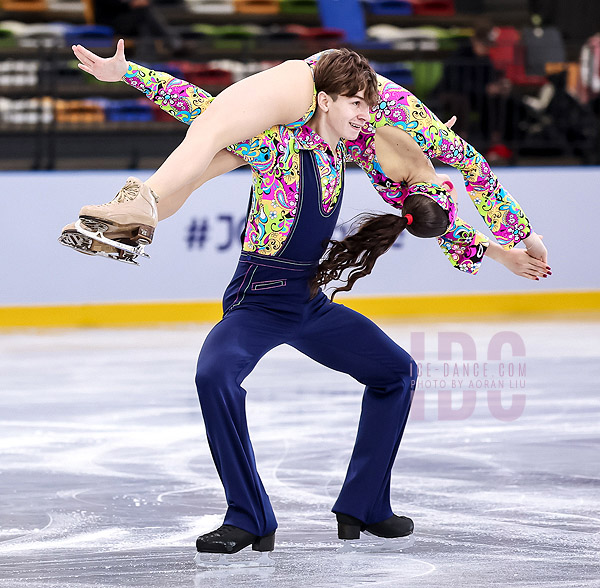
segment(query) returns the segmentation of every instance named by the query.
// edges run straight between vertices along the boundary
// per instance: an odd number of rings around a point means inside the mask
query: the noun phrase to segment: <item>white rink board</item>
[[[3,208],[0,223],[2,254],[0,260],[0,306],[134,301],[183,300],[218,300],[233,273],[238,255],[240,225],[246,210],[250,185],[249,170],[241,170],[213,180],[194,194],[179,213],[159,224],[154,243],[147,249],[151,256],[137,268],[103,259],[80,255],[56,242],[61,228],[76,219],[79,208],[85,204],[107,202],[117,192],[128,175],[126,171],[46,172],[0,172]],[[528,292],[555,290],[599,290],[600,282],[596,262],[591,265],[596,246],[596,214],[600,185],[600,168],[521,168],[496,170],[502,182],[522,205],[537,232],[544,235],[553,276],[539,283],[516,277],[491,259],[485,260],[479,274],[472,276],[455,270],[442,254],[434,240],[422,240],[406,235],[379,261],[372,275],[358,283],[352,293],[363,296],[445,293]],[[349,220],[361,211],[390,210],[374,191],[362,171],[348,170],[341,220]],[[488,234],[485,225],[462,189],[459,204],[461,216]],[[461,175],[451,170],[452,178],[461,186]],[[134,173],[145,180],[150,172],[138,172]]]

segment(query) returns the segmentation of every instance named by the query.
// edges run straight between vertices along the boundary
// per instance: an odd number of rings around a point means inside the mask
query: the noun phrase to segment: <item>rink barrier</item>
[[[453,295],[437,295],[382,297],[336,297],[337,301],[371,318],[435,320],[479,320],[494,317],[517,319],[600,319],[600,291],[556,291],[558,292]],[[152,302],[41,306],[0,307],[0,328],[45,327],[98,327],[139,326],[175,323],[194,323],[217,322],[222,316],[221,302],[209,301]]]

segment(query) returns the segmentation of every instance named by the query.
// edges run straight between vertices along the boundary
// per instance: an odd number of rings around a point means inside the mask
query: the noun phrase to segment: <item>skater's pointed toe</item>
[[[358,539],[361,531],[383,538],[396,538],[405,537],[411,534],[414,529],[414,523],[409,517],[394,515],[380,522],[367,525],[359,519],[343,513],[335,513],[338,525],[338,538],[346,540]]]
[[[216,530],[198,537],[196,544],[197,551],[203,553],[210,553],[233,554],[251,545],[252,550],[262,552],[269,551],[273,551],[275,542],[275,531],[265,536],[258,536],[237,527],[230,525],[224,524]]]

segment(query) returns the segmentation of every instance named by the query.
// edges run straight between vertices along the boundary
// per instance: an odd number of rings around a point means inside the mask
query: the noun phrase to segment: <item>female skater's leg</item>
[[[153,199],[149,196],[145,199],[139,199],[128,205],[134,210],[129,212],[140,216],[145,214],[148,218],[160,221],[172,215],[180,209],[192,192],[211,179],[237,168],[245,164],[244,160],[222,149],[213,159],[205,173],[194,182],[183,186],[163,197],[152,207]],[[116,256],[119,252],[117,248],[107,244],[89,240],[83,241],[73,222],[63,228],[59,241],[67,246],[93,254],[101,251]],[[95,210],[102,209],[102,205],[85,207],[93,215]],[[140,186],[144,185],[136,178],[132,178]],[[145,218],[143,222],[149,222]]]
[[[291,123],[302,118],[310,108],[313,100],[314,85],[310,66],[304,61],[294,60],[282,64],[244,79],[230,86],[217,96],[206,111],[192,123],[183,141],[172,153],[158,170],[145,183],[161,197],[196,181],[204,172],[218,151],[236,142],[255,136],[274,125]]]
[[[194,191],[210,180],[246,164],[240,157],[232,154],[225,150],[221,150],[215,155],[206,171],[198,178],[195,181],[165,195],[161,196],[157,204],[158,220],[160,221],[176,213]]]
[[[195,186],[199,185],[209,165],[217,153],[229,145],[256,135],[277,124],[287,124],[302,119],[313,106],[314,84],[310,67],[305,61],[288,61],[280,65],[249,77],[229,87],[211,102],[211,107],[193,122],[184,140],[151,178],[143,183],[136,178],[130,178],[112,201],[106,204],[84,206],[80,211],[79,216],[86,228],[94,233],[98,231],[105,237],[114,240],[128,239],[137,242],[151,243],[158,218],[157,203],[165,198],[163,219],[172,214],[178,209]],[[169,202],[175,193],[173,203]]]

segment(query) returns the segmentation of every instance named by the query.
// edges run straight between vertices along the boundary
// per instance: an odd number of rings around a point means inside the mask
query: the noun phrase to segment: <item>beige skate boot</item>
[[[152,242],[154,231],[158,221],[157,206],[158,197],[140,180],[134,177],[129,177],[125,185],[118,193],[114,199],[106,204],[85,206],[80,210],[79,217],[84,228],[98,234],[107,239],[116,240],[126,239],[135,244],[146,245]]]

